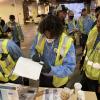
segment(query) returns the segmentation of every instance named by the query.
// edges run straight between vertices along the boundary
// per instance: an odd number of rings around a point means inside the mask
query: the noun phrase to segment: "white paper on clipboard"
[[[13,72],[13,74],[15,74],[19,76],[25,77],[33,80],[38,80],[39,79],[42,67],[42,65],[38,64],[40,63],[35,62],[28,58],[20,57],[17,62],[15,68]]]

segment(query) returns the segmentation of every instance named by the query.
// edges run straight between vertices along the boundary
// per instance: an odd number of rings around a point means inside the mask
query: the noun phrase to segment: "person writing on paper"
[[[63,31],[63,25],[59,18],[57,16],[51,15],[47,15],[49,16],[45,17],[43,21],[39,24],[38,31],[39,31],[36,36],[34,40],[33,44],[31,48],[31,57],[34,61],[38,62],[42,61],[44,62],[40,77],[40,86],[45,87],[64,87],[67,83],[70,75],[73,74],[74,68],[75,70],[76,62],[75,53],[75,49],[74,47],[72,38],[68,37]]]
[[[19,57],[23,56],[22,55],[21,49],[11,40],[5,39],[1,39],[0,37],[0,83],[4,83],[8,82],[20,84],[22,83],[22,78],[17,76],[13,74],[12,73],[12,72]]]

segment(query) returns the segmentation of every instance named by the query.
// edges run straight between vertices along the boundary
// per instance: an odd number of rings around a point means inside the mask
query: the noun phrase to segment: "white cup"
[[[77,100],[85,100],[85,96],[84,91],[80,90],[78,91]]]
[[[75,83],[74,85],[75,93],[77,93],[80,89],[81,91],[82,86],[81,83]]]

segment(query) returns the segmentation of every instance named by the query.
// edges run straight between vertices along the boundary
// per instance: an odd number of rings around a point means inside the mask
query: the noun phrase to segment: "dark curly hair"
[[[62,22],[61,21],[57,16],[53,15],[49,15],[47,16],[41,21],[39,25],[38,30],[41,34],[45,34],[46,31],[49,31],[51,35],[55,37],[59,37],[62,33],[64,28]]]
[[[100,9],[97,13],[96,18],[98,18],[100,14]]]
[[[97,6],[95,10],[95,12],[96,14],[99,10],[100,12],[100,6]]]
[[[10,19],[15,20],[15,16],[14,15],[10,15],[9,18]]]

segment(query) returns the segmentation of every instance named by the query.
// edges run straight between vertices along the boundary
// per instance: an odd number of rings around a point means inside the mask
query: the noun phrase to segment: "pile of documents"
[[[9,83],[7,84],[0,84],[0,100],[34,100],[35,97],[37,92],[37,88],[28,87],[15,84]]]

